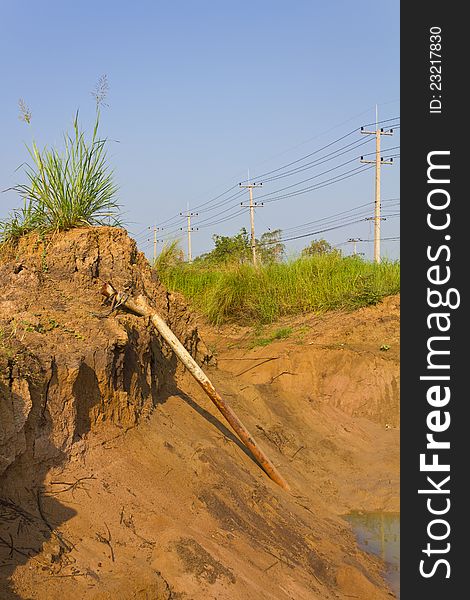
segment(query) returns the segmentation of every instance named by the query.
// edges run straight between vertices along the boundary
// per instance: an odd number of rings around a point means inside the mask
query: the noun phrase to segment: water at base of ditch
[[[366,512],[354,512],[343,516],[351,525],[359,546],[363,550],[378,556],[385,562],[385,569],[384,576],[399,600],[400,596],[400,513]]]

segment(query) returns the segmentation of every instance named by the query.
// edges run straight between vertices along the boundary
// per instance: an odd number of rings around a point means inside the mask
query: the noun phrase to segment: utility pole
[[[361,127],[361,134],[376,135],[376,155],[375,160],[365,160],[361,155],[361,162],[364,163],[375,164],[375,197],[374,226],[374,258],[375,262],[380,263],[381,259],[380,254],[380,243],[381,201],[380,193],[381,179],[381,165],[388,165],[393,164],[393,158],[388,161],[384,161],[380,154],[380,141],[382,135],[393,135],[393,129],[385,131],[383,128],[378,128],[378,117],[377,104],[376,107],[376,131],[368,131]]]
[[[249,189],[249,202],[250,214],[251,236],[251,241],[252,259],[255,266],[257,265],[256,248],[255,228],[254,221],[254,211],[255,207],[260,207],[264,205],[264,203],[253,202],[253,188],[262,186],[262,183],[254,183],[243,185],[239,183],[240,188],[245,188]],[[241,206],[247,206],[242,201]]]
[[[164,241],[161,239],[157,239],[157,231],[161,230],[155,226],[154,226],[153,231],[153,255],[154,263],[155,263],[157,256],[157,244]]]
[[[198,216],[198,213],[193,213],[188,210],[186,214],[180,212],[180,216],[187,217],[187,242],[188,246],[187,255],[188,262],[191,263],[192,261],[191,238],[191,231],[197,231],[198,229],[191,226],[191,217]],[[183,230],[183,228],[180,229]]]
[[[353,243],[353,255],[356,256],[357,252],[357,245],[356,247],[357,242],[359,242],[363,241],[362,239],[358,238],[349,238],[347,241],[351,243]]]

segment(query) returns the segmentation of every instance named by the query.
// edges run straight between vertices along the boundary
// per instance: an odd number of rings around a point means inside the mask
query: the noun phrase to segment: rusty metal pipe
[[[115,302],[117,306],[122,306],[139,316],[148,317],[156,329],[209,397],[231,426],[240,439],[249,450],[270,478],[288,492],[290,487],[264,452],[260,449],[251,435],[232,409],[220,396],[204,372],[174,334],[165,322],[148,304],[142,296],[132,299],[116,291],[110,283],[105,283],[102,288],[102,294]]]

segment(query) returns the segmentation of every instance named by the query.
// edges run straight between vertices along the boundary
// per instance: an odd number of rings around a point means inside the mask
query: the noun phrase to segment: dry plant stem
[[[151,308],[142,296],[132,299],[117,292],[111,284],[105,283],[102,288],[102,294],[113,301],[117,300],[114,306],[121,306],[138,315],[149,318],[153,325],[175,353],[226,419],[241,440],[250,451],[270,478],[288,492],[290,487],[270,460],[258,446],[249,432],[231,408],[221,397],[203,371],[160,316]]]

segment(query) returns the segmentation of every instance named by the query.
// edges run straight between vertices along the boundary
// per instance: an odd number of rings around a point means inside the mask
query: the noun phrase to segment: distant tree
[[[222,236],[216,234],[212,236],[214,243],[214,249],[208,253],[202,255],[196,260],[207,262],[217,263],[217,264],[234,262],[235,263],[242,263],[250,261],[251,253],[250,244],[248,234],[245,228],[242,228],[239,233],[234,236]]]
[[[332,253],[337,253],[338,251],[331,246],[326,240],[322,239],[318,240],[312,240],[310,244],[302,250],[302,256],[307,256],[322,255]]]
[[[280,262],[284,256],[285,250],[285,245],[281,242],[282,234],[282,229],[274,229],[276,230],[269,231],[262,234],[258,243],[259,256],[261,263]]]

